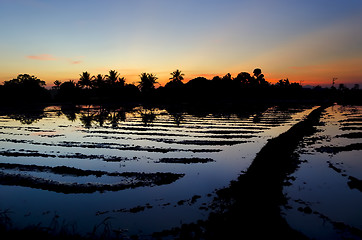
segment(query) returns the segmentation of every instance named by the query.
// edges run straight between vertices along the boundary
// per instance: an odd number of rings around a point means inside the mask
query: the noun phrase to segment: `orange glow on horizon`
[[[278,72],[274,70],[270,69],[263,71],[263,67],[261,67],[262,72],[265,76],[265,79],[272,84],[276,84],[279,80],[288,78],[290,82],[294,82],[299,83],[303,86],[309,85],[314,86],[320,85],[324,87],[328,87],[332,86],[332,80],[334,77],[338,78],[335,85],[344,84],[351,86],[354,84],[362,84],[362,74],[360,67],[362,64],[362,59],[351,59],[348,61],[338,61],[321,64],[318,64],[306,66],[291,66],[283,71]],[[18,74],[29,73],[27,74],[33,75],[46,82],[46,87],[51,89],[55,80],[58,80],[62,82],[72,80],[76,82],[79,80],[79,76],[83,71],[78,70],[82,68],[82,64],[75,64],[80,65],[71,71],[45,72],[40,71],[30,72],[21,72],[10,77],[2,76],[0,83],[16,78]],[[140,80],[139,75],[143,72],[154,73],[158,78],[156,87],[163,86],[170,81],[171,74],[175,69],[168,71],[146,71],[149,69],[128,69],[112,68],[112,70],[116,70],[120,75],[121,77],[125,77],[127,84],[137,84]],[[204,77],[210,80],[217,76],[222,77],[229,73],[233,79],[241,72],[248,72],[251,76],[254,68],[247,67],[240,71],[229,71],[214,73],[198,73],[194,70],[191,71],[186,69],[179,68],[181,72],[185,74],[183,82],[186,83],[192,79],[199,77]],[[83,70],[89,72],[93,77],[98,74],[107,75],[110,69],[108,68],[95,68],[97,69]],[[39,55],[38,57],[46,59],[54,59],[49,55]]]

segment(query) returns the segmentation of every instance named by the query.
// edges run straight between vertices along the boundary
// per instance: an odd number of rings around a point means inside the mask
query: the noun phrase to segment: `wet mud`
[[[360,122],[361,125],[362,123],[362,117],[354,116],[354,117],[343,120],[338,121],[341,123],[356,122]]]
[[[322,147],[315,149],[319,152],[324,153],[324,152],[328,153],[335,154],[346,151],[362,150],[362,143],[355,143],[345,146],[328,146]]]
[[[186,204],[190,206],[196,203],[201,197],[200,195],[195,195],[188,199],[180,200],[176,203],[166,202],[153,205],[149,204],[151,203],[147,203],[144,205],[139,205],[129,208],[125,208],[110,210],[102,211],[98,211],[95,213],[97,216],[111,213],[137,213],[142,212],[146,210],[151,209],[155,207],[159,207],[164,208],[169,206],[178,207],[176,206],[186,205]],[[162,200],[164,199],[160,199],[158,200]]]
[[[228,146],[244,143],[248,142],[247,141],[229,140],[186,140],[182,140],[164,139],[153,139],[153,141],[154,141],[171,144],[191,145],[204,145],[219,146],[230,145]],[[146,140],[151,140],[149,139],[143,139]]]
[[[183,174],[179,174],[163,172],[152,173],[136,172],[124,172],[120,173],[116,172],[110,173],[102,171],[83,170],[65,166],[53,167],[29,165],[7,164],[1,164],[0,168],[5,169],[15,169],[19,171],[44,171],[62,175],[83,176],[95,175],[95,176],[100,177],[104,175],[120,177],[120,182],[112,184],[96,183],[89,182],[84,184],[75,182],[69,183],[31,176],[26,174],[0,172],[0,184],[5,185],[29,187],[39,189],[63,193],[88,193],[110,191],[117,191],[131,188],[142,187],[150,187],[160,185],[169,184],[179,179],[185,175]]]
[[[311,204],[306,203],[301,200],[296,200],[299,204],[303,206],[304,207],[299,207],[297,210],[305,214],[310,215],[314,215],[323,220],[324,223],[328,223],[332,225],[334,229],[338,230],[338,231],[344,235],[344,238],[341,239],[361,239],[357,237],[359,236],[362,237],[362,230],[358,229],[359,228],[352,227],[342,222],[337,221],[333,221],[332,219],[325,215],[320,212],[313,210],[309,205]]]
[[[173,148],[165,148],[150,146],[134,146],[126,144],[109,143],[79,142],[63,141],[56,143],[40,142],[32,140],[6,139],[0,139],[0,141],[7,142],[23,144],[45,146],[55,147],[74,148],[80,148],[103,149],[114,149],[124,151],[134,151],[157,152],[163,153],[172,152],[218,152],[223,151],[220,149],[191,149],[185,148],[181,149]],[[0,151],[0,155],[6,156],[35,156],[54,157],[67,158],[65,157],[74,158],[87,158],[88,155],[91,159],[97,158],[96,155],[93,156],[84,154],[65,154],[60,155],[41,153],[30,150],[14,151],[16,150],[7,150],[3,151]],[[98,158],[107,159],[99,155],[98,154]],[[30,153],[28,155],[24,152]],[[106,138],[111,138],[110,136]],[[205,145],[207,145],[205,141]]]
[[[344,126],[345,127],[341,127],[339,128],[343,131],[362,131],[362,127],[358,127]]]
[[[348,138],[353,139],[362,138],[362,132],[351,132],[353,133],[349,133],[338,135],[335,137],[342,138]]]
[[[118,162],[125,161],[136,160],[139,158],[130,158],[126,157],[110,156],[101,155],[89,154],[78,153],[66,154],[42,153],[37,151],[38,150],[27,150],[21,149],[17,151],[14,149],[10,149],[5,151],[0,151],[0,155],[2,156],[11,157],[32,157],[53,158],[59,158],[80,159],[88,159],[90,160],[95,159],[102,160],[108,162]]]
[[[334,170],[335,172],[339,173],[343,176],[348,178],[348,180],[347,185],[348,185],[350,189],[356,189],[362,192],[362,180],[359,179],[355,177],[347,175],[345,170],[341,167],[337,167],[336,165],[343,165],[343,163],[337,163],[333,164],[329,161],[327,161],[328,165],[328,167]]]
[[[351,176],[349,176],[348,179],[349,179],[348,183],[347,183],[350,188],[352,189],[356,189],[360,191],[361,193],[362,191],[362,180],[356,178]],[[362,237],[362,234],[361,235]]]

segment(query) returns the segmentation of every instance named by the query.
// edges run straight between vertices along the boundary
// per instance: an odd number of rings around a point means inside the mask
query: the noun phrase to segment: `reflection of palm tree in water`
[[[126,119],[126,114],[124,110],[118,110],[116,111],[110,112],[107,118],[110,122],[113,128],[114,128],[118,127],[118,123],[121,121],[125,121]]]
[[[73,122],[75,121],[77,117],[76,118],[76,113],[79,113],[79,109],[78,109],[73,105],[62,105],[61,108],[61,113],[64,114],[69,121]]]
[[[257,113],[253,116],[253,123],[260,123],[261,120],[263,116],[263,113],[261,112]]]
[[[184,121],[184,117],[182,112],[178,112],[176,113],[170,113],[170,114],[172,118],[174,123],[178,126],[180,126],[180,124]]]
[[[46,115],[43,113],[39,114],[29,113],[16,113],[14,114],[10,114],[9,117],[16,120],[20,121],[23,124],[30,125],[38,121],[44,117]]]
[[[76,119],[77,118],[75,112],[67,112],[63,114],[68,118],[66,119],[70,120],[72,122],[74,122]]]
[[[94,119],[94,113],[90,111],[90,105],[89,105],[86,112],[81,114],[83,115],[80,117],[80,121],[83,123],[84,127],[89,128],[92,126],[92,122]]]
[[[19,121],[23,124],[25,124],[29,125],[38,121],[43,118],[47,116],[48,115],[44,112],[44,108],[40,107],[41,108],[31,109],[15,109],[7,114],[8,117]]]
[[[94,116],[94,120],[99,123],[99,126],[102,127],[107,119],[109,114],[109,110],[104,108],[100,108],[99,113]]]
[[[183,111],[182,107],[178,106],[170,106],[166,108],[166,109],[172,121],[178,126],[180,126],[181,123],[185,121],[184,115],[184,111]]]
[[[145,126],[150,125],[156,118],[156,114],[154,113],[154,109],[150,108],[152,109],[145,109],[139,110],[139,114],[141,115],[142,121],[143,122]]]
[[[92,111],[92,110],[89,105],[87,109],[80,118],[80,121],[83,123],[84,127],[89,128],[91,127],[94,121],[98,123],[100,127],[104,127],[103,126],[107,121],[111,124],[113,128],[117,127],[119,122],[121,121],[125,121],[126,117],[126,114],[124,110],[119,109],[115,110],[111,110],[107,108],[102,107],[97,111]]]

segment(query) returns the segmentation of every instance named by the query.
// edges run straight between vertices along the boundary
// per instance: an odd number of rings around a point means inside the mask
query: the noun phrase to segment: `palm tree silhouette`
[[[105,84],[105,79],[103,75],[99,74],[94,78],[94,79],[92,83],[93,87],[96,88],[102,88]]]
[[[151,91],[155,89],[155,86],[154,86],[157,82],[156,80],[158,79],[154,74],[150,73],[141,73],[140,77],[140,81],[138,86],[142,93],[143,92],[147,92]]]
[[[118,72],[114,70],[110,70],[109,73],[109,75],[106,75],[106,79],[107,81],[110,85],[114,85],[117,81],[119,76],[119,73]]]
[[[60,89],[60,85],[62,84],[59,80],[55,80],[57,81],[54,81],[54,85],[53,89],[58,90]]]
[[[104,124],[107,119],[110,112],[109,109],[102,107],[101,107],[98,112],[94,115],[94,120],[99,123],[99,126],[102,127],[103,127]]]
[[[125,78],[123,77],[119,77],[118,80],[118,82],[117,82],[119,86],[124,86],[125,84]]]
[[[172,77],[170,78],[169,78],[172,82],[177,83],[182,83],[182,80],[185,78],[183,77],[184,75],[181,71],[177,69],[177,70],[171,73],[170,73]]]
[[[91,88],[92,84],[92,78],[93,80],[94,76],[91,77],[89,73],[87,71],[80,74],[80,78],[78,82],[79,86],[81,86],[83,88],[89,88],[87,89]]]
[[[108,114],[108,119],[112,126],[112,128],[114,128],[118,127],[118,123],[121,121],[125,121],[126,119],[126,112],[122,109],[118,109],[120,110],[111,111],[109,115]]]
[[[175,124],[179,127],[180,125],[185,119],[182,112],[174,112],[176,113],[172,113],[170,114]]]
[[[118,72],[114,70],[110,70],[108,75],[106,75],[106,79],[108,83],[108,84],[113,85],[117,82],[119,75],[119,73]]]
[[[154,110],[154,108],[143,108],[139,110],[138,111],[139,115],[140,114],[142,121],[144,125],[144,126],[148,126],[152,124],[156,118],[156,114]]]
[[[113,70],[110,70],[108,75],[106,75],[106,80],[108,84],[109,85],[113,86],[115,85],[120,86],[124,86],[125,82],[125,78],[124,77],[120,77],[120,75],[117,71]]]

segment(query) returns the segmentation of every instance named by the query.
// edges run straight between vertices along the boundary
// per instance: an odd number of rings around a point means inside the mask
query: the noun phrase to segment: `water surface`
[[[356,231],[361,233],[362,225],[362,180],[362,106],[344,106],[336,105],[326,109],[321,118],[321,125],[317,127],[317,133],[305,139],[305,141],[300,151],[300,159],[302,162],[299,168],[292,176],[294,180],[290,186],[284,188],[284,191],[289,199],[287,208],[283,210],[287,220],[291,227],[300,231],[309,237],[315,239],[340,239],[344,238],[361,239],[352,232]]]
[[[255,155],[270,138],[277,136],[299,121],[311,111],[313,107],[282,107],[274,106],[258,110],[237,109],[232,113],[202,113],[143,107],[106,109],[98,106],[79,106],[75,109],[53,106],[38,112],[24,112],[8,113],[0,115],[0,168],[1,174],[15,180],[19,178],[30,184],[26,185],[13,182],[0,184],[0,210],[9,209],[13,225],[17,227],[40,224],[46,226],[54,224],[71,226],[81,233],[91,232],[95,226],[99,226],[99,232],[104,225],[119,230],[127,229],[128,233],[145,235],[201,219],[206,219],[210,210],[209,205],[214,195],[214,190],[226,186],[248,167]],[[122,187],[110,190],[105,187],[118,185]],[[50,189],[49,183],[59,187]]]

